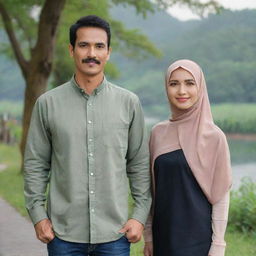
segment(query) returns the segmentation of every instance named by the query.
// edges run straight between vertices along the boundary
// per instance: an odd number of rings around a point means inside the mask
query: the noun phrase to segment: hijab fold
[[[184,111],[172,109],[172,114],[173,118],[158,124],[153,128],[150,141],[151,157],[152,174],[154,174],[153,169],[155,160],[159,155],[173,151],[181,148],[192,171],[194,176],[210,203],[214,204],[220,200],[231,187],[231,174],[230,155],[228,145],[224,133],[214,124],[211,112],[206,85],[203,73],[201,69],[195,62],[188,60],[179,60],[170,65],[166,74],[166,87],[172,72],[181,67],[191,73],[195,80],[198,88],[198,100],[192,107]]]

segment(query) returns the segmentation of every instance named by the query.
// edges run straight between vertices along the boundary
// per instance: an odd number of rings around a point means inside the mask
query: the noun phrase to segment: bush
[[[236,230],[247,233],[248,232],[256,236],[256,184],[247,177],[242,179],[242,184],[239,189],[239,190],[231,192],[231,200],[229,216],[229,227]]]

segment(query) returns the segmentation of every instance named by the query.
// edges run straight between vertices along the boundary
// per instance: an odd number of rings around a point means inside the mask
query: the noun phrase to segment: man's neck
[[[102,73],[95,76],[90,76],[80,75],[79,73],[75,73],[75,79],[80,88],[84,89],[86,93],[90,95],[94,90],[96,88],[102,83],[104,76],[104,74]]]

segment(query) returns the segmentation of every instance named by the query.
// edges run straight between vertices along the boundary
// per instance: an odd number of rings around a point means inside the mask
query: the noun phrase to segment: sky
[[[233,9],[231,10],[235,10],[248,9],[246,8],[252,9],[256,9],[256,0],[217,0],[223,7]],[[167,11],[169,12],[172,16],[179,19],[180,20],[184,20],[182,21],[193,19],[199,19],[199,17],[191,12],[189,9],[183,6],[180,6],[176,5],[172,7]]]

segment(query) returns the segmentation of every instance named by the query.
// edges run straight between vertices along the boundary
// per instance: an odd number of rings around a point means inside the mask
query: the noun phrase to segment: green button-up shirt
[[[131,217],[144,224],[146,220],[151,204],[148,145],[142,110],[138,97],[134,94],[110,83],[104,78],[103,82],[95,89],[91,95],[86,94],[76,83],[74,77],[70,81],[40,96],[34,107],[28,137],[25,155],[25,169],[24,174],[26,207],[34,224],[45,218],[49,218],[52,222],[55,234],[61,239],[74,242],[99,243],[116,240],[122,236],[118,232],[128,219],[128,179],[130,184],[131,193],[135,201],[133,212]],[[46,191],[49,182],[49,192],[46,200]],[[47,200],[47,210],[44,208]]]

